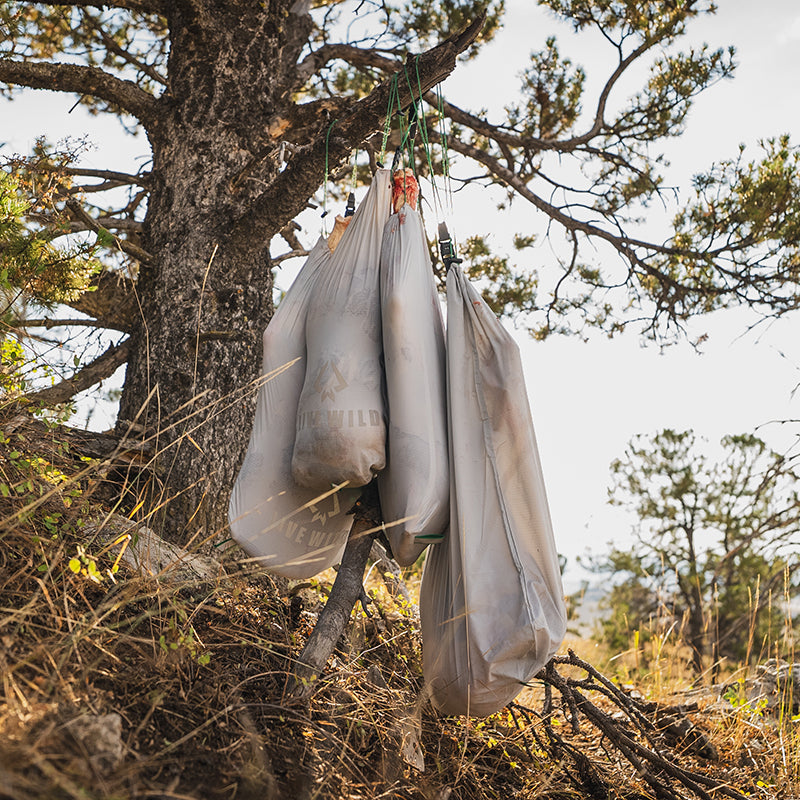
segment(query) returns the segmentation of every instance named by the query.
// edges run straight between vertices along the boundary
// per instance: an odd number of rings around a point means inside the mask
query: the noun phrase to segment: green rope
[[[399,102],[398,76],[396,72],[390,81],[389,94],[387,105],[387,110],[384,127],[382,144],[379,162],[383,165],[385,157],[388,139],[390,134],[394,100],[396,94]]]
[[[334,119],[328,127],[325,139],[325,159],[323,193],[323,208],[322,219],[327,215],[327,199],[329,175],[329,141],[331,130],[338,121],[338,119]]]
[[[431,156],[431,150],[425,114],[423,113],[420,121],[418,116],[420,134],[429,168],[431,178],[431,182],[435,187],[434,173],[434,169]],[[423,99],[423,93],[421,84],[421,80],[419,72],[419,55],[415,60],[415,66],[420,107],[422,107]]]
[[[450,173],[449,150],[447,139],[447,131],[445,123],[444,102],[441,84],[437,84],[436,90],[439,119],[439,129],[444,192],[450,212],[452,213],[452,199],[453,193]]]

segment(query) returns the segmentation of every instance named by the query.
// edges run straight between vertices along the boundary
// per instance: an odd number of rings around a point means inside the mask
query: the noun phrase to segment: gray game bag
[[[338,562],[345,546],[352,520],[346,513],[358,497],[359,490],[345,489],[323,493],[298,486],[291,476],[297,409],[306,370],[305,326],[311,290],[321,271],[329,269],[331,254],[325,239],[320,238],[297,277],[283,298],[263,336],[262,386],[259,391],[254,425],[246,455],[233,490],[229,508],[229,520],[233,537],[241,547],[271,571],[289,578],[310,577]]]
[[[487,716],[509,704],[557,650],[566,632],[566,613],[557,554],[518,347],[459,269],[452,267],[447,278],[447,376],[450,446],[450,526],[447,538],[429,549],[423,575],[420,604],[425,682],[434,706],[444,714]]]
[[[382,346],[379,289],[379,258],[384,225],[389,215],[391,195],[389,170],[377,170],[367,194],[352,218],[328,264],[315,281],[309,305],[305,329],[307,356],[304,381],[297,411],[292,473],[297,483],[320,492],[342,483],[352,487],[365,486],[385,465],[386,419],[381,361]]]
[[[412,565],[429,542],[440,541],[449,521],[449,482],[444,328],[422,219],[415,209],[407,205],[391,216],[384,229],[381,256],[381,303],[385,373],[389,420],[386,467],[377,478],[383,516],[394,556],[400,565]],[[391,524],[403,518],[407,521],[398,525]]]

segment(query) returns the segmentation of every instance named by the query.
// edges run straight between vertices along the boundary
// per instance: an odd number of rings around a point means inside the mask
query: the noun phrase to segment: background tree
[[[653,436],[637,436],[630,442],[624,456],[611,465],[613,480],[609,501],[635,514],[635,545],[628,550],[615,547],[594,568],[611,575],[614,584],[604,604],[611,612],[602,622],[604,636],[614,648],[626,649],[632,633],[638,630],[642,639],[671,630],[691,649],[693,668],[697,675],[723,657],[737,661],[765,656],[764,647],[782,640],[789,613],[784,600],[796,596],[800,588],[796,555],[800,540],[800,501],[796,463],[769,449],[762,440],[751,434],[723,437],[721,457],[712,460],[692,432],[664,430]]]
[[[660,141],[679,134],[696,94],[733,71],[733,52],[703,48],[681,53],[676,45],[690,19],[713,10],[710,3],[622,0],[544,0],[544,4],[579,30],[598,29],[616,56],[616,64],[596,98],[584,98],[584,71],[561,56],[554,38],[530,56],[518,92],[509,95],[506,118],[490,121],[481,113],[439,101],[431,90],[463,58],[473,58],[503,19],[498,0],[371,2],[287,0],[253,3],[236,0],[121,0],[109,3],[4,3],[0,9],[0,85],[69,92],[94,112],[118,115],[126,126],[145,131],[153,156],[146,170],[87,169],[44,152],[7,166],[22,175],[53,175],[61,187],[53,210],[27,218],[32,228],[88,235],[105,267],[93,280],[93,292],[66,301],[101,327],[124,333],[84,375],[99,379],[127,361],[118,431],[157,437],[159,496],[169,502],[172,533],[217,532],[225,525],[228,492],[245,449],[251,423],[261,335],[271,316],[272,269],[286,254],[303,252],[293,222],[323,181],[326,161],[335,169],[361,146],[378,150],[393,76],[399,76],[400,106],[408,107],[412,91],[451,123],[448,147],[479,165],[481,182],[498,184],[530,204],[532,213],[550,222],[550,234],[565,256],[557,269],[532,276],[486,252],[479,238],[467,243],[468,269],[486,276],[486,294],[500,312],[532,311],[530,327],[538,336],[595,325],[612,332],[637,319],[652,336],[670,335],[692,315],[735,304],[749,304],[768,314],[783,314],[798,306],[798,155],[786,139],[766,142],[761,161],[724,161],[696,180],[696,199],[675,218],[671,233],[656,243],[636,238],[638,216],[662,191]],[[641,90],[626,99],[617,97],[619,82],[636,64],[647,73]],[[528,235],[516,238],[519,248],[531,242]],[[66,215],[70,231],[57,226]]]

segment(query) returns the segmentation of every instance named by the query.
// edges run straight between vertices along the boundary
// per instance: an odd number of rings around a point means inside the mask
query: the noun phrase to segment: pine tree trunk
[[[273,312],[269,241],[276,230],[253,232],[236,225],[262,187],[277,175],[279,164],[259,156],[270,144],[265,122],[280,111],[280,59],[286,55],[287,39],[277,22],[278,13],[265,11],[263,3],[227,2],[204,14],[176,3],[169,21],[173,39],[169,65],[170,90],[162,99],[158,124],[149,131],[153,151],[152,190],[145,223],[144,244],[155,260],[141,268],[137,291],[142,316],[132,338],[132,351],[121,401],[119,429],[123,430],[134,420],[144,428],[144,435],[157,435],[156,486],[151,487],[150,501],[164,502],[161,523],[166,534],[185,539],[201,529],[204,537],[220,533],[226,524],[228,496],[249,438],[256,392],[250,385],[261,373],[261,336]],[[302,208],[309,194],[301,186],[296,210]],[[245,171],[253,180],[239,180]],[[308,30],[299,30],[301,40]]]

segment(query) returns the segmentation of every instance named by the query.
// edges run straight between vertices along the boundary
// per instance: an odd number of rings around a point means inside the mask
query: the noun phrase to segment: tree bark
[[[225,3],[170,4],[169,22],[172,44],[169,65],[170,89],[159,100],[158,121],[148,129],[153,152],[152,189],[143,229],[143,246],[155,259],[140,269],[137,291],[141,317],[134,326],[127,377],[121,401],[119,430],[136,420],[145,437],[159,430],[155,469],[160,481],[158,502],[166,502],[161,519],[152,521],[159,533],[183,540],[199,532],[206,538],[222,532],[227,523],[227,500],[249,437],[255,401],[253,382],[260,376],[261,336],[273,313],[269,241],[274,231],[254,238],[249,231],[231,232],[255,194],[250,183],[234,194],[230,181],[251,160],[253,148],[264,142],[264,119],[280,106],[280,71],[276,67],[287,46],[277,10],[253,3]],[[253,178],[269,182],[277,173],[277,165],[267,160]]]

